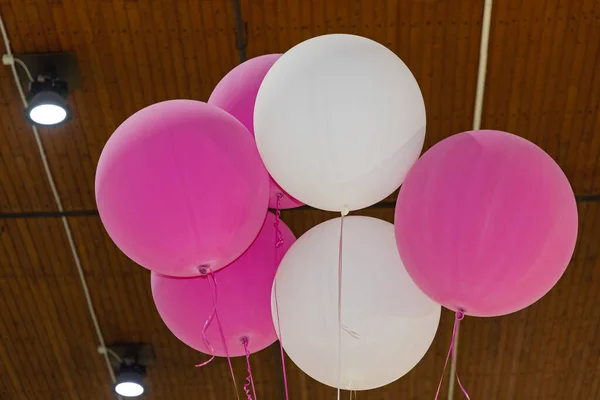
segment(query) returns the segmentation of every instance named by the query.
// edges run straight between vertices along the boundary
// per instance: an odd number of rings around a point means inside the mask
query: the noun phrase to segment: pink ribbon
[[[285,396],[286,400],[289,400],[287,377],[286,369],[285,364],[285,357],[282,342],[282,338],[280,322],[278,302],[277,293],[277,284],[275,278],[274,285],[274,290],[275,304],[277,316],[277,324],[279,340],[281,359],[283,380],[284,382]],[[275,245],[275,260],[278,261],[278,248],[282,246],[284,242],[282,234],[279,228],[279,222],[281,213],[280,204],[281,200],[283,197],[283,193],[277,193],[276,219],[274,224],[276,232]]]
[[[231,361],[227,346],[223,329],[217,310],[218,286],[216,279],[212,270],[209,266],[200,266],[198,269],[201,275],[206,276],[211,292],[213,304],[213,310],[205,322],[202,332],[204,342],[211,352],[211,358],[203,363],[195,365],[197,367],[202,367],[208,365],[215,357],[214,347],[209,342],[206,333],[208,328],[214,319],[216,319],[223,345],[224,346],[235,391],[237,400],[239,400],[239,394]]]
[[[248,348],[248,340],[245,336],[242,340],[242,343],[244,347],[245,351],[247,366],[248,375],[246,379],[247,383],[243,387],[248,400],[255,400],[257,399],[253,378],[250,361],[250,354]],[[252,398],[252,394],[250,392],[250,385],[254,395],[254,399]]]
[[[205,322],[204,326],[202,330],[202,337],[203,341],[210,351],[211,357],[206,361],[202,363],[194,365],[197,367],[202,367],[207,365],[214,360],[215,356],[215,352],[214,348],[210,343],[207,336],[207,330],[214,318],[216,314],[217,309],[216,308],[216,286],[214,291],[212,288],[213,286],[209,277],[208,279],[209,285],[213,294],[213,310]]]
[[[460,323],[464,318],[464,313],[461,311],[457,311],[455,319],[452,336],[448,353],[445,362],[442,375],[437,390],[436,395],[434,400],[438,400],[439,395],[441,387],[447,366],[450,356],[455,360],[455,343],[456,337]],[[469,395],[463,386],[458,376],[458,373],[456,373],[456,378],[460,388],[467,399],[470,400]]]
[[[282,244],[283,246],[284,240],[282,234],[279,228],[279,224],[281,212],[280,205],[282,197],[283,199],[283,194],[281,193],[277,193],[276,217],[275,223],[276,235],[276,240],[275,247],[277,248],[281,247]]]

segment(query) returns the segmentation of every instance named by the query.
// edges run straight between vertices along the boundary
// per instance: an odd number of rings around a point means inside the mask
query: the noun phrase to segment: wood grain
[[[103,145],[117,126],[135,111],[155,102],[178,98],[206,100],[217,82],[238,63],[232,2],[228,0],[0,0],[0,7],[15,53],[70,51],[77,55],[83,85],[68,97],[74,118],[62,127],[41,129],[41,137],[65,210],[94,210],[94,173]],[[593,0],[519,0],[494,2],[482,127],[509,131],[530,139],[551,155],[564,170],[578,195],[600,194],[599,156],[600,92],[600,2]],[[0,399],[114,399],[104,359],[96,353],[97,340],[60,218],[21,218],[0,220]],[[427,148],[456,132],[470,130],[472,122],[484,0],[241,0],[243,17],[248,27],[248,57],[283,52],[308,38],[327,33],[352,33],[372,38],[396,52],[412,70],[421,87],[427,108]],[[546,297],[524,311],[500,318],[483,319],[467,318],[461,326],[458,372],[473,399],[524,400],[599,399],[600,263],[597,244],[600,239],[600,204],[589,202],[579,204],[580,231],[576,253],[564,277]],[[149,273],[126,258],[109,239],[97,216],[68,218],[102,330],[107,342],[140,341],[152,343],[157,355],[156,366],[149,369],[147,399],[233,399],[233,390],[226,361],[220,359],[200,370],[193,365],[207,358],[179,342],[166,328],[155,310],[149,286]],[[0,212],[57,211],[30,128],[26,123],[10,70],[0,70]],[[453,316],[445,310],[435,342],[418,366],[403,378],[384,388],[358,394],[359,399],[433,399],[450,340]],[[260,400],[283,399],[278,344],[251,357]],[[335,399],[335,390],[321,385],[287,361],[291,400]],[[283,219],[298,236],[336,214],[308,209],[283,211]],[[393,222],[393,208],[372,208],[360,213]],[[245,361],[237,358],[233,363],[239,387],[245,376]]]

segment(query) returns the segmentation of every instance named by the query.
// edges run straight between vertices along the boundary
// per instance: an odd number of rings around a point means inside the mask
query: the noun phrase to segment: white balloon
[[[438,327],[441,307],[428,298],[412,281],[401,262],[395,242],[393,224],[370,217],[352,216],[344,219],[343,242],[342,295],[341,386],[343,390],[367,390],[388,384],[403,376],[417,364],[430,347]],[[308,231],[295,242],[285,255],[278,270],[272,294],[272,312],[274,324],[278,332],[277,308],[283,347],[293,362],[308,375],[320,382],[338,388],[338,266],[340,218],[322,223]],[[277,306],[275,302],[275,289],[277,293]]]
[[[416,81],[409,69],[393,52],[380,44],[364,37],[344,34],[333,34],[313,38],[299,44],[288,51],[274,64],[262,82],[255,105],[254,124],[257,146],[266,167],[277,183],[292,196],[313,207],[331,211],[354,210],[369,206],[385,198],[398,188],[421,152],[424,143],[426,121],[423,97]]]

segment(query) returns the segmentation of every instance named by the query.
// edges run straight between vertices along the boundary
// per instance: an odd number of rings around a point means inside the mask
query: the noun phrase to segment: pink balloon
[[[268,203],[268,175],[261,161],[252,138],[242,124],[224,111],[202,102],[187,100],[173,100],[152,105],[137,112],[120,125],[107,142],[100,157],[96,174],[96,199],[101,219],[108,233],[117,246],[135,262],[153,271],[174,276],[197,276],[199,265],[208,265],[215,271],[230,263],[245,251],[255,238],[263,222]]]
[[[471,131],[458,134],[441,141],[424,154],[411,170],[400,191],[395,214],[396,239],[401,257],[410,275],[418,286],[435,301],[453,310],[463,310],[466,314],[485,317],[505,315],[525,308],[544,296],[557,282],[565,270],[574,251],[578,226],[576,201],[568,180],[554,160],[536,145],[518,136],[498,131]]]
[[[272,286],[277,268],[284,255],[296,239],[290,229],[280,220],[279,226],[283,239],[283,244],[276,250],[275,216],[268,212],[264,224],[256,239],[244,254],[229,266],[215,273],[217,284],[217,309],[226,339],[228,351],[231,356],[241,356],[245,354],[240,339],[247,337],[250,352],[254,353],[267,347],[276,341],[277,337],[272,321],[270,300]],[[211,354],[210,350],[205,344],[203,338],[203,328],[206,320],[213,310],[212,294],[207,277],[177,278],[153,273],[151,279],[153,297],[158,311],[166,325],[176,337],[189,346],[204,353]],[[226,356],[216,318],[205,333],[217,356]]]
[[[254,109],[257,94],[260,86],[265,76],[271,67],[282,54],[271,54],[257,57],[249,60],[237,66],[226,75],[217,85],[209,98],[208,103],[216,106],[228,112],[235,117],[247,127],[250,132],[254,135],[253,119]],[[280,208],[285,209],[300,207],[303,204],[286,193],[271,177],[270,180],[270,192],[269,207],[273,209],[277,208],[277,194],[283,194],[280,203]]]

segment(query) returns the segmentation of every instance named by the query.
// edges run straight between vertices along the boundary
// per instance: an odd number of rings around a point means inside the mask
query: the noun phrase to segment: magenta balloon
[[[244,254],[229,266],[215,273],[217,284],[217,309],[226,339],[227,347],[230,355],[235,356],[245,355],[240,339],[247,336],[250,352],[257,352],[272,344],[277,338],[272,321],[270,303],[271,290],[277,268],[283,256],[295,241],[294,235],[281,220],[279,224],[283,239],[283,245],[278,248],[276,258],[275,247],[276,233],[274,228],[275,216],[268,212],[265,222],[257,238]],[[153,273],[151,280],[153,297],[158,311],[166,325],[176,337],[189,346],[204,353],[211,354],[210,349],[204,344],[202,331],[206,320],[213,310],[212,294],[206,277],[186,278],[174,278]],[[214,349],[217,356],[227,355],[215,319],[207,330],[207,339]]]
[[[256,98],[259,88],[265,76],[271,67],[282,54],[270,54],[257,57],[249,60],[239,65],[229,72],[217,85],[209,98],[208,103],[216,106],[228,112],[235,117],[246,126],[251,133],[254,134],[253,117]],[[269,207],[273,209],[277,207],[277,195],[282,194],[280,205],[282,209],[286,209],[298,207],[303,204],[286,193],[271,177],[270,180],[270,192]]]
[[[224,111],[202,102],[187,100],[173,100],[152,105],[137,112],[120,125],[107,142],[100,157],[96,174],[96,199],[101,219],[108,233],[117,246],[135,262],[153,271],[174,276],[196,276],[198,265],[208,265],[215,271],[230,263],[245,251],[255,238],[263,222],[268,202],[268,175],[261,161],[254,143],[244,126]]]
[[[410,275],[418,286],[435,301],[453,310],[464,310],[466,314],[487,317],[508,314],[525,308],[544,296],[557,282],[567,267],[575,247],[578,226],[577,207],[572,189],[564,173],[549,155],[532,143],[518,136],[498,131],[469,131],[452,136],[431,147],[412,168],[400,191],[395,214],[396,239],[401,257]]]

